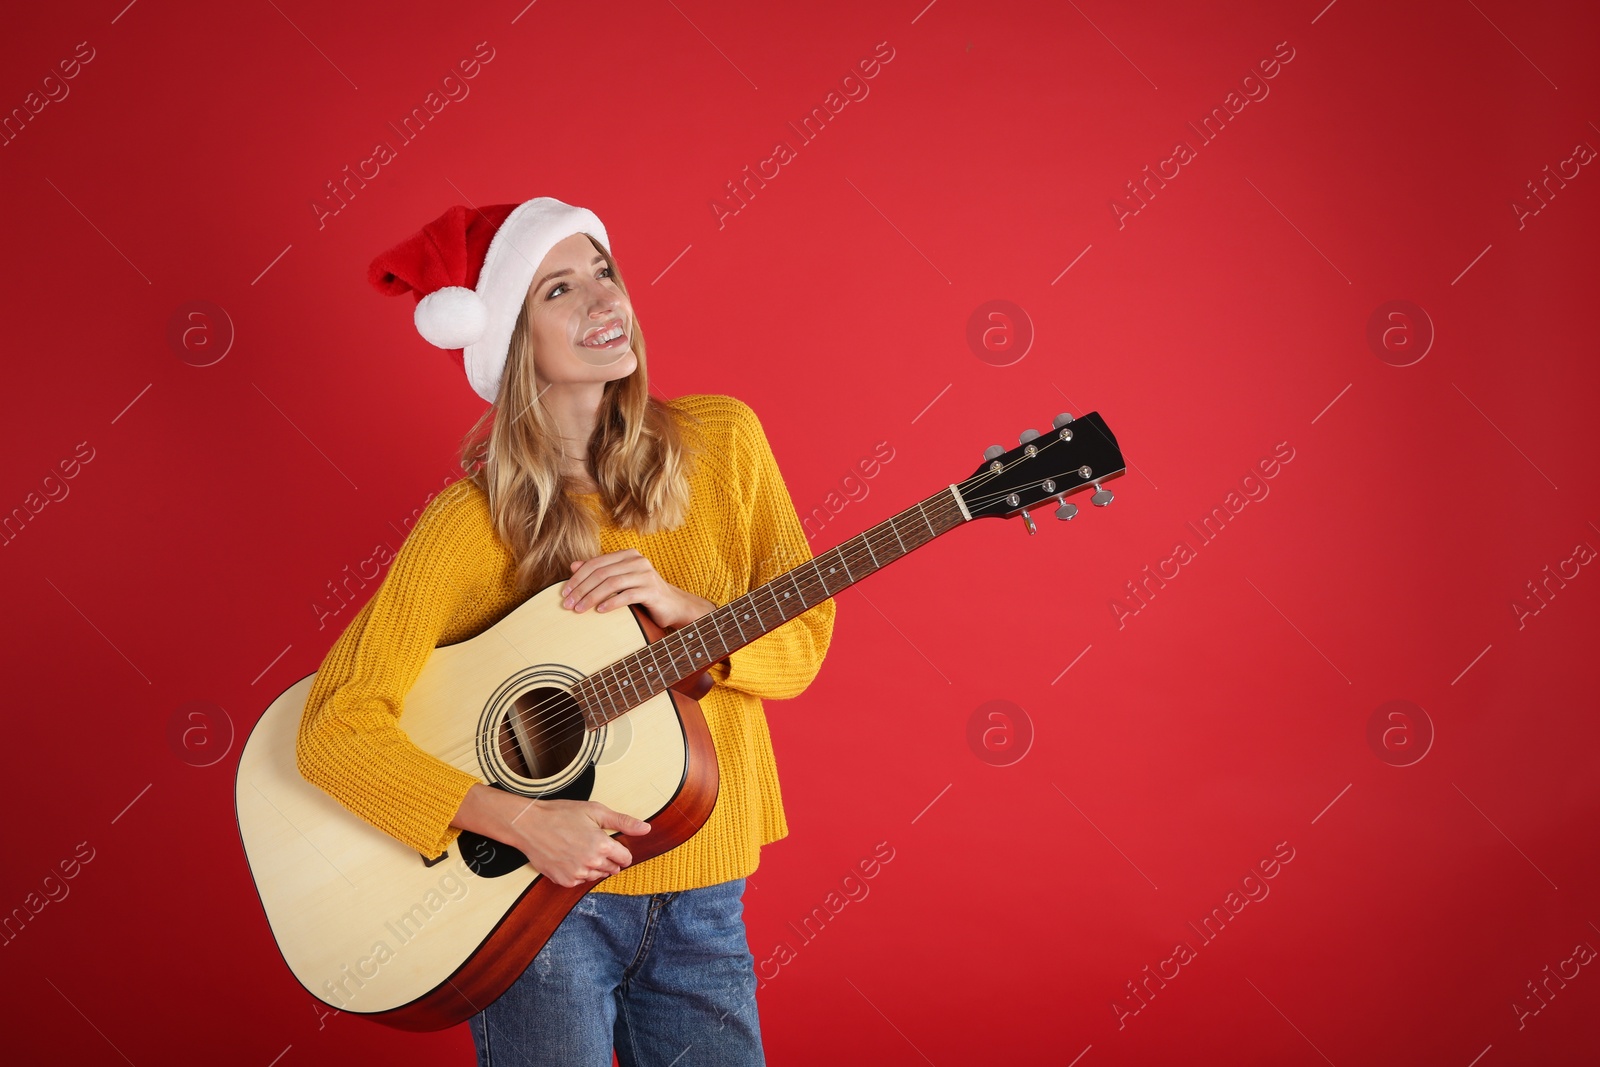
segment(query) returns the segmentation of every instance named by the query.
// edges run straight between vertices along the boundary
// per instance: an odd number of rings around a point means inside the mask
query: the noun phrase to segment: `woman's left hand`
[[[563,606],[581,612],[592,606],[598,611],[612,610],[634,602],[647,610],[655,622],[665,629],[675,629],[704,616],[716,607],[711,601],[667,583],[656,571],[652,563],[635,549],[624,549],[571,563],[574,574],[562,586]]]

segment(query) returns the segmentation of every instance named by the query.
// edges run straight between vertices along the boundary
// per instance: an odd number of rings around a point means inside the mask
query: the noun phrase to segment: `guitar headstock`
[[[1035,528],[1028,509],[1052,500],[1057,502],[1056,518],[1071,519],[1079,509],[1065,497],[1093,486],[1092,504],[1103,507],[1110,503],[1114,495],[1101,484],[1125,473],[1125,463],[1116,440],[1097,411],[1076,418],[1064,413],[1056,416],[1049,432],[1023,431],[1020,444],[1006,452],[997,444],[986,449],[983,463],[957,487],[972,518],[1023,515],[1032,534]]]

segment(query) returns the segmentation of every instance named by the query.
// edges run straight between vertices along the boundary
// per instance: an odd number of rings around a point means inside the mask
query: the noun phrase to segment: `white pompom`
[[[480,340],[487,329],[488,319],[487,306],[474,290],[457,286],[447,286],[426,295],[416,306],[414,316],[416,328],[423,338],[435,346],[444,349],[461,349]]]

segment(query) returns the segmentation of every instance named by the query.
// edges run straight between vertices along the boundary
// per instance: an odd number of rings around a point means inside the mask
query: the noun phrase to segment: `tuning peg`
[[[1063,503],[1055,512],[1056,517],[1061,520],[1070,520],[1077,514],[1078,510],[1077,505],[1070,503]]]
[[[1023,430],[1019,437],[1019,444],[1026,444],[1040,436],[1039,432],[1031,428]]]
[[[1107,507],[1114,499],[1112,492],[1097,484],[1097,488],[1091,497],[1091,502],[1094,506],[1101,507]]]
[[[1005,450],[1001,445],[991,445],[986,448],[983,454],[985,461],[994,461],[1004,454]]]
[[[1030,535],[1036,534],[1036,527],[1032,518],[1027,509],[1022,509],[1020,513],[1025,522]]]
[[[1073,416],[1069,413],[1064,412],[1055,417],[1052,424],[1054,429],[1060,429],[1073,421]]]

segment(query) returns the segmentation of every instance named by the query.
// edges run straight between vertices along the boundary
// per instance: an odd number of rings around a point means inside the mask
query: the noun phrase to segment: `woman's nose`
[[[620,294],[606,286],[596,283],[591,286],[588,296],[588,304],[591,316],[602,314],[615,310],[620,304]]]

